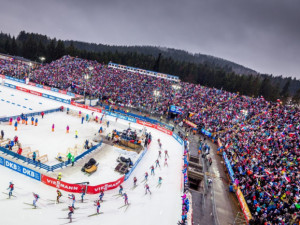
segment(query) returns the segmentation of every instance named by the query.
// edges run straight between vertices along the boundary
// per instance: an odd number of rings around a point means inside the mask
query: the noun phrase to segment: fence
[[[8,155],[9,155],[18,160],[20,160],[24,162],[25,163],[35,166],[35,168],[43,169],[47,171],[47,172],[51,171],[52,173],[55,169],[62,168],[63,166],[67,166],[72,163],[67,161],[66,162],[62,162],[55,165],[51,166],[45,164],[26,157],[22,155],[20,155],[8,149],[1,147],[0,146],[0,151],[5,154]],[[74,161],[75,162],[82,158],[88,154],[92,152],[96,149],[102,145],[102,140],[100,143],[94,146],[76,157]]]
[[[54,109],[48,110],[36,112],[32,113],[24,114],[25,116],[30,117],[34,116],[42,114],[40,113],[43,112],[46,114],[47,114],[60,111],[61,109],[62,108],[58,108]],[[0,121],[3,122],[8,122],[10,118],[15,119],[16,119],[21,115],[17,115],[17,116],[6,117],[0,118]]]

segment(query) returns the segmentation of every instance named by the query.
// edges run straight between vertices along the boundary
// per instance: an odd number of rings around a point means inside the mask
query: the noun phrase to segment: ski
[[[27,205],[33,206],[34,205],[30,203],[22,202]]]
[[[118,196],[122,194],[116,194],[112,196]]]
[[[130,190],[134,190],[138,185],[135,185],[135,186],[130,189]]]
[[[118,208],[118,209],[122,208],[128,205],[124,205]]]
[[[100,213],[96,213],[89,215],[87,216],[90,217],[98,215],[103,214],[103,212],[98,212]]]
[[[125,212],[128,208],[130,205],[131,204],[128,204],[124,211]]]
[[[3,192],[1,193],[5,194],[9,196],[9,194],[4,192]],[[16,197],[15,195],[11,195],[11,196]]]
[[[62,211],[68,211],[70,209],[66,208],[68,209],[62,209]],[[78,207],[74,208],[74,210],[76,210],[80,208],[81,207]]]

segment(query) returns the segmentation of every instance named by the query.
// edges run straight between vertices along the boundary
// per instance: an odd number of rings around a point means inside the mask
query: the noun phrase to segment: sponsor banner
[[[84,185],[74,184],[70,184],[62,181],[58,181],[57,179],[52,178],[45,175],[42,175],[41,182],[45,183],[45,184],[56,188],[59,189],[69,192],[76,193],[81,193],[81,189],[83,186]]]
[[[173,133],[172,135],[176,141],[177,141],[181,144],[179,145],[183,145],[183,141],[177,134]]]
[[[41,96],[42,96],[42,93],[35,91],[32,90],[28,90],[29,93],[34,95]]]
[[[176,105],[172,105],[171,104],[170,109],[169,111],[176,114],[182,114],[183,110],[183,107],[175,106]]]
[[[247,204],[243,195],[239,187],[238,186],[236,193],[237,196],[242,209],[244,215],[247,221],[248,224],[249,222],[252,218],[252,216]]]
[[[24,92],[29,92],[29,90],[25,88],[17,86],[16,85],[16,89]]]
[[[5,79],[7,77],[4,75],[0,74],[0,78]]]
[[[201,129],[201,132],[205,135],[209,137],[213,136],[211,135],[213,134],[208,131],[204,129]]]
[[[101,113],[101,109],[92,107],[91,106],[87,106],[87,109],[92,111]]]
[[[153,124],[145,121],[140,120],[136,120],[136,123],[140,124],[144,126],[146,126],[152,128],[156,128],[156,125]]]
[[[4,86],[6,86],[10,88],[16,89],[16,86],[8,83],[5,83]]]
[[[44,88],[44,86],[39,84],[36,84],[36,87],[40,88]]]
[[[103,184],[102,184],[95,186],[88,186],[87,191],[88,194],[97,194],[101,192],[99,191],[104,191],[111,190],[116,188],[121,184],[125,181],[124,180],[125,176],[122,176],[122,177],[115,181]]]
[[[2,165],[10,169],[20,173],[33,179],[40,181],[41,179],[41,174],[33,170],[18,164],[9,160],[5,159],[1,157],[0,158],[0,165]]]
[[[59,90],[59,93],[63,94],[67,94],[67,91],[63,90]]]
[[[82,104],[76,103],[78,102],[71,101],[71,105],[75,105],[74,106],[86,109],[86,106]]]
[[[69,100],[63,99],[63,102],[69,104],[70,104],[71,101]]]
[[[51,88],[47,86],[43,86],[42,88],[47,90],[51,90]]]
[[[231,179],[234,184],[235,182],[234,173],[230,163],[225,152],[223,152],[223,157],[228,171]]]
[[[169,135],[172,135],[173,132],[165,128],[161,127],[157,125],[155,125],[155,128],[160,131]]]
[[[187,124],[192,127],[197,128],[197,125],[188,120],[184,119],[183,121]]]
[[[147,148],[146,147],[138,159],[135,163],[134,165],[130,170],[125,176],[125,181],[128,179],[133,171],[137,166],[146,153],[147,152]]]
[[[35,86],[36,86],[38,85],[32,82],[28,82],[28,85]]]
[[[75,94],[70,92],[65,93],[70,96],[75,97]]]
[[[9,76],[5,76],[6,78],[7,79],[21,83],[25,83],[25,80],[23,80],[15,78]]]
[[[50,91],[59,92],[59,89],[55,88],[49,88],[52,90]]]

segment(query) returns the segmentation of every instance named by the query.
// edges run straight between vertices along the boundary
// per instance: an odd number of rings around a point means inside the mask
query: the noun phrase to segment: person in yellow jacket
[[[60,181],[62,176],[62,174],[63,173],[59,172],[57,179],[58,180]]]
[[[78,138],[78,131],[76,129],[75,134],[75,138]]]

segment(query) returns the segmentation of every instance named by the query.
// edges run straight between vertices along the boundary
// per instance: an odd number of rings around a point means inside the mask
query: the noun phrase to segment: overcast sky
[[[61,39],[70,39],[98,43],[120,45],[151,45],[183,49],[193,53],[207,54],[233,61],[253,69],[259,72],[300,78],[300,0],[146,0],[46,0],[0,0],[0,31],[16,35],[22,30],[44,34]]]

